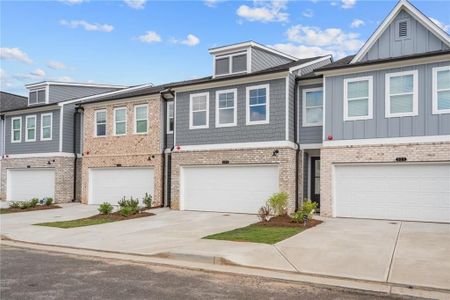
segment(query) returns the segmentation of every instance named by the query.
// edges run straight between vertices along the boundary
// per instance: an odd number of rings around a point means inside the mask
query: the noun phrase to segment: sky
[[[133,85],[148,83],[158,84],[207,76],[212,74],[212,58],[208,52],[208,48],[251,40],[270,46],[300,58],[331,53],[337,59],[357,52],[395,5],[397,1],[363,1],[359,0],[251,1],[202,0],[194,1],[165,1],[121,0],[111,1],[89,0],[29,1],[13,0],[0,0],[0,87],[2,91],[26,95],[24,84],[46,80]],[[445,30],[450,32],[450,1],[410,1]]]

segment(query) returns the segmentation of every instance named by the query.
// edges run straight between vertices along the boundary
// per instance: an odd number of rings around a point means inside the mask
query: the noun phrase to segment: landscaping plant
[[[16,208],[21,208],[21,202],[17,201],[13,201],[9,202],[9,206],[10,208],[14,208],[18,209]]]
[[[258,212],[258,216],[260,220],[266,222],[270,220],[272,214],[271,209],[269,205],[265,205],[260,208]]]
[[[119,212],[122,216],[126,217],[135,214],[139,212],[139,210],[140,209],[129,206],[124,206],[120,208]]]
[[[47,197],[46,199],[45,197],[45,202],[44,202],[46,206],[49,206],[53,204],[53,198],[49,197]]]
[[[303,201],[303,205],[301,210],[293,214],[292,217],[293,221],[298,223],[307,221],[308,220],[312,219],[312,217],[317,207],[317,203],[310,200]]]
[[[145,195],[143,199],[143,202],[146,208],[149,209],[152,207],[152,196],[147,193],[145,193]]]
[[[119,211],[119,213],[123,216],[128,216],[134,214],[139,213],[139,203],[138,199],[134,199],[133,197],[130,197],[130,199],[126,199],[126,197],[123,197],[118,203],[120,208]]]
[[[268,199],[267,204],[269,205],[273,212],[275,216],[285,215],[287,212],[287,202],[288,194],[284,192],[279,192],[281,193],[276,193],[274,194]]]
[[[103,203],[99,206],[98,211],[101,213],[99,214],[105,215],[109,214],[113,211],[113,207],[110,203],[106,202]]]

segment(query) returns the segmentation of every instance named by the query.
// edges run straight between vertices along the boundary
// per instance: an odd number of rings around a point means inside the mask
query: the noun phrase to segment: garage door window
[[[126,135],[127,131],[127,109],[128,108],[125,107],[121,108],[115,108],[114,111],[114,134],[117,135]]]
[[[418,88],[417,70],[413,71],[410,71],[386,74],[386,101],[385,105],[386,113],[385,111],[386,117],[393,117],[414,116],[418,114],[418,97],[417,86]]]
[[[147,133],[148,123],[147,118],[148,120],[148,107],[146,103],[145,105],[141,105],[135,106],[135,133],[139,134],[143,134]]]
[[[11,142],[13,143],[17,143],[21,142],[22,128],[22,118],[20,117],[16,117],[11,119]]]
[[[28,142],[32,142],[36,141],[36,116],[34,115],[32,116],[27,116],[26,119],[26,132],[25,141]]]
[[[236,125],[236,96],[237,92],[236,88],[231,90],[219,91],[216,92],[216,127],[227,127]]]
[[[106,110],[99,110],[95,112],[95,121],[96,125],[95,132],[95,136],[99,137],[104,136],[106,136]]]
[[[190,129],[194,129],[209,128],[209,93],[201,93],[199,94],[194,94],[190,95]]]
[[[347,79],[344,80],[344,120],[346,121],[359,120],[372,119],[372,112],[373,84],[373,80],[371,76],[363,77]]]
[[[433,113],[435,114],[450,113],[450,65],[445,67],[433,68]]]

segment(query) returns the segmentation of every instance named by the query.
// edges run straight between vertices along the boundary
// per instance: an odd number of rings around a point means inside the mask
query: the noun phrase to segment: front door
[[[311,188],[310,186],[311,194],[311,199],[312,201],[317,203],[318,204],[318,208],[320,208],[320,157],[311,157],[311,182],[310,180]]]

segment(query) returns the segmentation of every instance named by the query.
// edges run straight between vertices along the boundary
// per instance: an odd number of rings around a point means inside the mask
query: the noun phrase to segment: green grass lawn
[[[226,240],[232,241],[249,242],[270,244],[274,244],[290,237],[306,229],[301,227],[294,227],[272,226],[263,226],[254,224],[246,227],[240,228],[233,230],[221,233],[210,235],[203,238],[207,239]]]
[[[6,208],[0,208],[0,214],[5,214],[14,213],[14,211],[12,211]]]
[[[101,224],[112,222],[116,221],[111,219],[110,219],[106,217],[105,218],[101,218],[91,219],[87,218],[85,219],[81,219],[65,221],[50,222],[34,224],[35,225],[46,226],[50,227],[65,228],[63,229],[71,228],[87,226]]]

